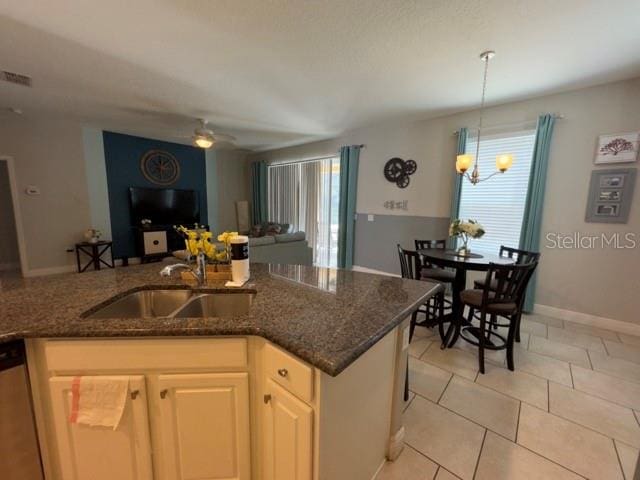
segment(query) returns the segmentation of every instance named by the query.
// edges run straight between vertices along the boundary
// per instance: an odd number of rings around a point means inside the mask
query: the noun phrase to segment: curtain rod
[[[297,160],[282,160],[278,161],[268,162],[268,165],[274,165],[295,164],[299,164],[312,162],[324,160],[339,157],[339,152],[334,153],[336,154],[309,158]],[[356,145],[350,145],[350,146],[362,148],[366,148],[366,144],[360,144]]]
[[[508,123],[492,125],[487,126],[482,128],[482,130],[487,130],[504,128],[521,126],[525,126],[531,124],[536,124],[538,120],[527,120],[527,121]],[[562,120],[566,117],[562,114],[554,114],[553,118],[557,120]],[[477,128],[469,128],[470,131],[477,131]],[[459,131],[453,131],[453,135],[458,135]]]

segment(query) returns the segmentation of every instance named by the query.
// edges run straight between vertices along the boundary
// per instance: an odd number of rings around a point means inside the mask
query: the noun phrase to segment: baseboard
[[[365,273],[369,273],[381,275],[391,276],[396,277],[400,277],[400,275],[395,273],[386,272],[356,265],[352,266],[352,270]]]
[[[586,325],[628,334],[633,335],[640,336],[640,324],[636,324],[619,320],[559,308],[547,305],[535,304],[533,313]]]

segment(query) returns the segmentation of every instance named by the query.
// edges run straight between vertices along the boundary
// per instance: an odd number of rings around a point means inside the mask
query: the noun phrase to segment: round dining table
[[[416,250],[424,258],[424,263],[444,268],[450,268],[455,270],[455,276],[452,286],[452,304],[451,313],[444,316],[440,321],[450,323],[443,341],[442,348],[450,347],[454,345],[458,338],[460,330],[465,321],[463,316],[464,308],[460,300],[460,294],[466,287],[467,271],[488,271],[490,264],[508,265],[515,263],[514,259],[495,254],[477,253],[471,252],[469,256],[461,256],[454,250],[437,248]]]

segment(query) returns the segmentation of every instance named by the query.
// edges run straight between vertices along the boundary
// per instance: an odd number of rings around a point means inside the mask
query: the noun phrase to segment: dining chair
[[[534,262],[539,263],[540,253],[513,248],[502,245],[499,251],[499,256],[505,258],[513,259],[516,264],[522,264]],[[520,327],[522,311],[522,307],[524,303],[526,293],[525,289],[520,300],[520,312],[516,324],[515,341],[520,343]],[[495,317],[491,317],[491,321],[492,327],[495,329],[506,326],[497,322]],[[481,289],[484,287],[484,279],[474,281],[474,288]],[[490,286],[492,289],[495,285]]]
[[[485,349],[498,350],[507,349],[507,365],[510,371],[514,370],[513,352],[517,323],[522,307],[521,299],[531,277],[537,265],[536,261],[528,263],[516,263],[507,265],[491,263],[485,277],[482,289],[468,289],[461,292],[460,299],[463,305],[469,308],[467,320],[468,325],[462,328],[460,335],[464,340],[479,347],[479,369],[481,373],[485,374],[484,359]],[[487,320],[487,316],[507,318],[508,333],[506,338],[493,330]],[[476,310],[480,313],[479,327],[472,326],[472,321]]]
[[[422,278],[439,282],[448,287],[452,285],[455,279],[455,272],[440,266],[431,263],[422,258],[422,263],[421,274]],[[420,250],[435,249],[446,249],[447,240],[442,239],[435,240],[414,240],[416,251]],[[435,302],[429,306],[429,314],[433,323],[437,323],[437,312]],[[451,302],[445,298],[443,308],[448,310],[452,308]]]
[[[410,339],[411,341],[416,326],[422,326],[428,328],[438,326],[441,337],[444,342],[445,334],[444,327],[438,319],[444,314],[445,301],[444,294],[445,289],[443,287],[438,293],[431,297],[425,305],[417,310],[412,314],[412,320],[410,332]],[[403,249],[399,243],[397,246],[400,262],[402,277],[410,279],[428,281],[441,284],[444,283],[434,278],[426,277],[422,275],[423,268],[422,257],[415,251]],[[425,314],[425,320],[421,322],[416,321],[419,313]]]
[[[421,277],[422,260],[420,256],[416,251],[406,250],[402,248],[400,244],[397,244],[397,248],[399,257],[402,278],[417,280],[428,280]],[[409,342],[411,342],[413,337],[416,326],[422,326],[429,327],[429,303],[435,301],[438,306],[441,317],[444,313],[444,287],[439,292],[429,299],[428,303],[414,311],[411,316],[409,336]],[[404,398],[407,402],[409,395],[408,362],[407,365]],[[445,334],[442,322],[438,322],[439,330],[442,339],[444,342]],[[418,322],[417,317],[419,313],[424,313],[426,318],[424,322]]]

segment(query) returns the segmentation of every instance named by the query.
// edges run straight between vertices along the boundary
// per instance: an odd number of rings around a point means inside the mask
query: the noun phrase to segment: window
[[[459,219],[466,220],[471,219],[476,220],[485,227],[486,233],[481,239],[470,241],[472,251],[497,254],[501,245],[518,248],[530,175],[535,136],[535,129],[505,134],[482,136],[480,141],[479,160],[478,165],[482,176],[488,175],[496,170],[495,163],[496,155],[503,153],[511,153],[515,156],[513,166],[504,174],[498,174],[493,179],[474,185],[463,179],[460,200]],[[465,153],[475,155],[477,137],[469,136]]]
[[[304,231],[309,245],[313,250],[313,261],[315,265],[333,267],[337,265],[338,216],[340,162],[338,156],[321,159],[270,165],[268,169],[268,216],[270,221],[281,223],[289,223],[292,231]]]

